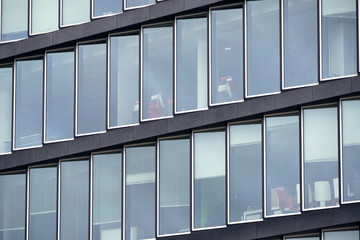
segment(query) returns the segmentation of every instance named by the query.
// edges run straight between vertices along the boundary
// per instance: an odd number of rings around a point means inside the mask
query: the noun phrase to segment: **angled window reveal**
[[[28,0],[1,0],[1,11],[0,15],[1,21],[0,20],[1,26],[0,28],[1,32],[1,36],[0,38],[2,42],[16,40],[26,38],[28,35]]]
[[[173,27],[168,25],[163,26],[149,27],[142,28],[142,109],[142,120],[146,120],[172,116],[173,110]]]
[[[92,0],[93,5],[92,6],[92,17],[95,18],[99,17],[112,15],[114,14],[121,13],[123,10],[123,0]]]
[[[156,0],[124,0],[125,2],[125,9],[129,9],[143,7],[157,3],[156,2]]]
[[[58,25],[59,19],[59,0],[30,0],[31,7],[30,18],[30,34],[38,34],[53,31],[58,29],[59,23]]]
[[[60,26],[66,26],[71,25],[78,24],[90,21],[90,0],[60,0],[60,4],[61,8],[60,13],[61,13],[60,20]]]
[[[13,68],[10,66],[0,66],[0,113],[1,111],[0,118],[0,154],[11,153],[12,147],[11,142],[12,144],[12,102],[13,96],[12,98],[13,90],[12,82],[13,76]]]

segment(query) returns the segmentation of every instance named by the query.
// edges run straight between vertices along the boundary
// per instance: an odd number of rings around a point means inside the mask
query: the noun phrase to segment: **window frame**
[[[97,16],[96,17],[94,13],[95,7],[94,8],[95,4],[95,0],[89,0],[91,1],[90,4],[90,9],[91,13],[90,18],[90,22],[91,20],[100,19],[106,17],[108,17],[116,15],[123,13],[125,9],[124,8],[124,4],[122,7],[120,12],[117,12],[103,15]],[[121,1],[123,4],[123,0],[118,0]]]
[[[29,38],[31,36],[41,35],[42,34],[54,32],[60,29],[60,23],[59,25],[60,15],[60,5],[59,1],[63,1],[61,0],[57,0],[57,12],[58,16],[57,21],[57,28],[52,30],[45,31],[34,33],[33,34],[32,23],[33,25],[32,18],[33,14],[32,7],[33,0],[27,0],[29,1],[28,4],[29,8],[28,9],[28,34]],[[0,7],[0,11],[1,13],[1,9]],[[1,21],[0,23],[1,25]]]
[[[90,8],[90,12],[88,16],[89,18],[88,20],[80,22],[68,24],[63,24],[63,9],[64,3],[63,5],[63,0],[59,0],[59,29],[66,27],[74,26],[86,23],[91,22],[91,17],[92,11],[91,2],[89,8]]]

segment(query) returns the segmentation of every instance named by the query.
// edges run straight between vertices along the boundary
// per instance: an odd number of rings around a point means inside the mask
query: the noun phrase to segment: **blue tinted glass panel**
[[[77,24],[89,21],[90,19],[90,2],[92,1],[86,0],[60,0],[62,4],[61,3],[62,8],[61,25],[70,25]]]
[[[2,0],[1,5],[1,15],[0,13],[1,20],[1,41],[9,41],[19,39],[26,38],[28,33],[28,0]]]
[[[0,153],[7,153],[11,152],[12,128],[12,95],[13,91],[12,82],[12,74],[13,70],[12,67],[1,67],[0,70],[0,113],[1,111],[0,118]]]
[[[96,17],[104,16],[119,13],[121,13],[123,8],[123,0],[94,0],[93,3],[93,16]]]
[[[156,0],[126,0],[126,8],[133,8],[137,7],[146,6],[151,4],[155,4],[156,2]]]
[[[31,34],[42,33],[56,30],[58,29],[59,13],[59,1],[57,0],[31,0]]]
[[[356,229],[356,230],[332,231],[328,231],[324,232],[323,237],[324,240],[336,240],[340,239],[353,240],[359,240],[359,230]]]

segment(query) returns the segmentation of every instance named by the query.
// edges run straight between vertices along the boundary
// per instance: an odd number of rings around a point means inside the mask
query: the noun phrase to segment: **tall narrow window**
[[[338,137],[337,107],[335,106],[328,106],[330,107],[316,108],[307,108],[303,110],[303,156],[304,160],[303,165],[304,176],[303,189],[304,193],[303,200],[304,209],[308,209],[321,208],[335,206],[339,205],[339,182]]]
[[[160,183],[159,196],[159,216],[158,235],[164,235],[188,233],[190,232],[190,138],[181,138],[177,139],[159,140],[159,179]]]
[[[13,68],[9,66],[1,66],[0,69],[0,113],[1,111],[0,118],[0,154],[10,153],[12,148],[11,146],[12,138],[12,97],[13,89],[12,84]]]
[[[82,135],[86,134],[102,132],[106,130],[106,43],[95,43],[93,44],[84,44],[78,45],[78,50],[77,89],[77,135]]]
[[[45,141],[49,142],[68,139],[72,139],[74,135],[74,94],[75,96],[74,87],[75,83],[74,76],[74,51],[69,51],[67,52],[61,52],[47,53],[46,56],[46,92],[45,97],[46,101],[45,131]]]
[[[125,148],[125,230],[125,240],[155,239],[155,189],[156,191],[155,182],[155,146],[139,146],[137,147],[129,147]]]
[[[76,161],[66,161],[60,162],[60,224],[59,228],[60,234],[60,240],[67,240],[71,239],[82,240],[87,240],[89,237],[88,228],[89,222],[89,160],[78,160]]]
[[[283,88],[289,88],[313,84],[318,83],[318,27],[318,0],[283,0],[284,7],[283,20],[284,54],[284,80]]]
[[[194,132],[193,155],[193,168],[194,176],[193,183],[193,229],[210,228],[214,227],[225,226],[226,222],[226,212],[225,208],[226,204],[225,186],[226,188],[225,177],[225,131],[214,131],[210,132]]]
[[[42,134],[43,90],[43,59],[38,59],[36,60],[26,60],[16,61],[15,94],[15,131],[14,148],[17,149],[33,147],[37,147],[42,145]]]
[[[1,0],[1,15],[0,13],[1,20],[1,41],[9,41],[18,39],[22,39],[27,37],[28,27],[28,0]]]
[[[119,239],[122,233],[122,153],[104,153],[102,154],[94,154],[92,157],[92,200],[93,198],[92,207],[92,240],[114,240]]]
[[[44,167],[42,168],[30,168],[29,173],[29,209],[28,224],[29,240],[56,240],[57,212],[57,167]]]
[[[329,230],[323,231],[323,239],[326,240],[336,240],[340,239],[353,240],[358,240],[360,239],[359,234],[359,229],[345,229],[341,230]]]
[[[126,9],[129,9],[134,8],[147,6],[153,4],[157,3],[156,2],[156,0],[125,0],[126,4]]]
[[[280,19],[279,21],[280,13],[279,0],[249,0],[246,5],[247,11],[246,15],[247,27],[247,91],[247,96],[253,96],[280,92]]]
[[[173,30],[172,26],[160,26],[156,27],[148,27],[142,29],[142,65],[142,120],[154,119],[156,118],[172,116],[173,108],[173,38]]]
[[[262,219],[263,212],[262,193],[262,124],[257,122],[252,123],[229,125],[229,177],[228,175],[229,183],[229,222],[244,222],[258,220]]]
[[[193,18],[177,19],[176,22],[176,112],[183,112],[208,108],[207,107],[207,82],[208,78],[207,73],[208,52],[207,47],[207,17],[199,17],[197,18]]]
[[[265,126],[266,131],[265,132],[266,139],[265,146],[265,177],[266,189],[265,194],[266,198],[266,216],[281,215],[300,213],[300,136],[299,115],[290,115],[288,116],[282,116],[266,117]]]
[[[328,79],[357,74],[357,12],[356,8],[357,8],[356,0],[345,0],[341,1],[323,0],[321,2],[322,7],[321,12],[321,34],[322,42],[321,40],[322,62],[322,79]]]
[[[61,6],[61,26],[72,25],[86,22],[90,20],[90,1],[88,0],[60,0]]]
[[[57,0],[30,0],[31,8],[31,24],[30,28],[31,30],[30,34],[36,34],[43,33],[56,30],[58,29],[59,13],[59,1]]]
[[[123,0],[92,0],[93,2],[92,16],[94,17],[98,17],[111,15],[119,13],[121,13],[123,9]]]
[[[139,34],[132,35],[114,36],[110,37],[110,68],[109,99],[109,123],[108,121],[109,128],[111,128],[136,124],[139,122],[139,82]]]
[[[5,240],[12,240],[16,239],[23,240],[25,239],[25,228],[26,186],[26,174],[22,173],[15,173],[17,174],[0,175],[0,239]]]
[[[236,7],[238,8],[215,9],[211,10],[211,104],[216,104],[242,100],[243,98],[244,85],[243,76],[243,7]]]
[[[342,197],[344,202],[360,201],[360,163],[358,160],[358,156],[360,156],[360,100],[354,100],[347,100],[341,102],[341,106],[342,132],[342,164],[343,178],[342,185],[343,192]]]

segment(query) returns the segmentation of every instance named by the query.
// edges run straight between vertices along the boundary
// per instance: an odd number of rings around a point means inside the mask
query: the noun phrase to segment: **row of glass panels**
[[[350,240],[359,240],[360,235],[359,234],[359,228],[357,227],[347,227],[349,228],[328,229],[322,229],[321,234],[321,238],[318,233],[314,234],[310,234],[287,236],[283,236],[283,240],[333,240],[345,239]]]
[[[73,49],[69,49],[46,52],[44,56],[33,57],[29,59],[15,59],[13,72],[11,66],[0,66],[0,88],[2,100],[0,106],[3,118],[0,134],[0,153],[8,153],[12,150],[40,146],[44,143],[71,139],[75,136],[104,132],[108,129],[139,124],[140,121],[171,117],[175,114],[206,109],[213,105],[243,101],[244,96],[251,97],[279,92],[282,78],[283,89],[318,84],[318,75],[317,4],[317,0],[284,0],[282,33],[284,54],[282,66],[284,77],[280,77],[280,0],[249,1],[245,5],[235,5],[210,9],[209,18],[205,15],[199,15],[176,18],[175,22],[143,26],[140,34],[137,32],[112,35],[106,40],[78,43],[75,54]],[[322,32],[322,78],[343,77],[357,73],[356,1],[352,0],[338,2],[322,0],[322,29],[329,29]],[[11,146],[12,98],[14,98],[13,149]],[[245,39],[247,50],[244,55],[243,32],[247,35]],[[44,129],[42,115],[44,103]],[[208,32],[211,40],[208,49]],[[15,83],[14,92],[12,88],[13,78]],[[244,26],[244,11],[247,20]],[[211,62],[208,67],[208,54]],[[43,104],[43,91],[46,99]]]
[[[57,233],[60,240],[75,239],[79,240],[92,239],[110,240],[117,239],[122,235],[125,240],[153,239],[157,236],[187,234],[191,231],[222,227],[229,224],[260,221],[265,217],[271,217],[298,214],[304,211],[335,207],[342,203],[360,202],[360,165],[358,159],[360,155],[360,99],[346,99],[339,102],[340,114],[340,124],[338,120],[338,104],[302,108],[301,117],[298,112],[287,113],[276,115],[265,115],[263,121],[259,120],[229,124],[227,129],[221,128],[193,131],[192,138],[188,135],[157,139],[157,143],[126,146],[120,151],[92,153],[91,158],[67,159],[61,160],[57,166],[31,166],[26,173],[0,174],[0,238],[4,240],[21,239],[27,234],[28,239],[56,239]],[[28,198],[24,197],[27,183]],[[26,199],[28,213],[25,212]],[[60,229],[56,232],[57,222]]]
[[[92,19],[121,13],[125,10],[151,5],[163,0],[0,0],[0,42],[7,42],[26,38],[30,35],[40,34],[57,30],[61,27],[87,22]]]

